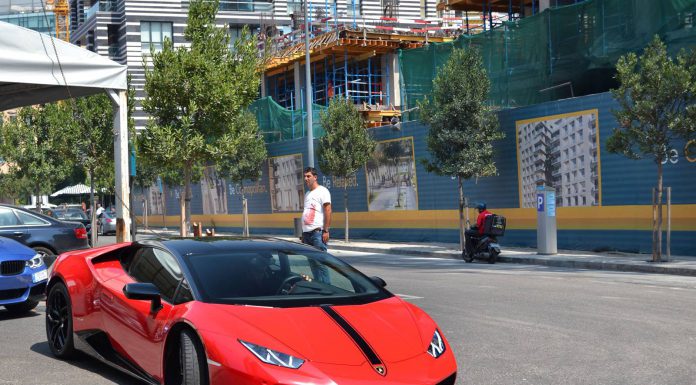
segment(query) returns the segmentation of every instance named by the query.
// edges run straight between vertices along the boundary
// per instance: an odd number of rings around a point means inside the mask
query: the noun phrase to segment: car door
[[[158,376],[162,369],[162,353],[167,329],[175,298],[191,298],[190,294],[181,296],[177,291],[183,279],[182,271],[175,257],[163,249],[152,247],[142,247],[135,254],[126,267],[128,273],[103,283],[103,288],[99,294],[104,312],[104,328],[128,358],[151,375]],[[150,301],[127,299],[123,292],[124,285],[133,282],[152,283],[158,288],[162,297],[162,308],[152,311]]]
[[[12,209],[10,208],[0,206],[0,236],[7,237],[22,243],[26,245],[27,237],[26,228],[22,225]]]

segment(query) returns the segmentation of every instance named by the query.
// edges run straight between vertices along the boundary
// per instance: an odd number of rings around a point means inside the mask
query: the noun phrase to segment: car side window
[[[150,247],[145,247],[137,252],[128,268],[128,274],[138,282],[147,283],[152,283],[158,288],[163,299],[172,303],[176,293],[177,288],[182,280],[183,276],[181,269],[175,257],[163,250]]]
[[[48,224],[47,222],[33,215],[17,210],[15,210],[16,213],[23,225],[44,225]]]
[[[19,225],[18,217],[14,214],[13,210],[1,207],[0,208],[0,226],[14,226]]]

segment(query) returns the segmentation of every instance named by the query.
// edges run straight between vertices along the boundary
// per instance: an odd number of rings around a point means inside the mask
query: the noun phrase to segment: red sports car
[[[202,239],[168,239],[117,244],[100,248],[62,254],[56,261],[47,286],[46,330],[50,348],[55,356],[66,359],[81,350],[147,383],[183,385],[216,384],[232,385],[263,384],[371,385],[376,384],[453,385],[456,378],[456,362],[450,346],[438,326],[424,311],[386,291],[384,281],[376,277],[367,277],[340,259],[305,245],[274,239],[239,239],[211,237]]]

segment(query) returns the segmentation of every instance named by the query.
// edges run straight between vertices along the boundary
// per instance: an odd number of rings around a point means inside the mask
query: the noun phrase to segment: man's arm
[[[327,243],[329,239],[329,232],[331,221],[331,215],[332,211],[331,207],[331,203],[326,203],[323,205],[324,217],[324,224],[323,229],[324,231],[322,235],[322,239],[324,243]]]

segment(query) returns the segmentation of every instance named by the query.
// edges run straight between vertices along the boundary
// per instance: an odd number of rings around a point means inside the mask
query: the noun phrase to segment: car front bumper
[[[18,275],[6,276],[0,276],[0,305],[22,303],[31,300],[42,300],[45,296],[45,291],[47,280],[47,269],[34,270],[26,269],[24,273]]]

